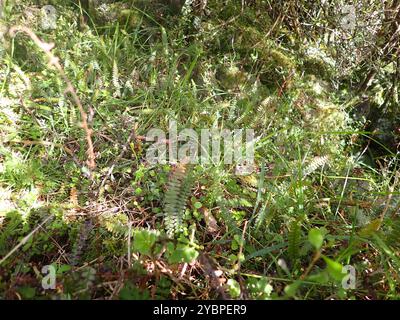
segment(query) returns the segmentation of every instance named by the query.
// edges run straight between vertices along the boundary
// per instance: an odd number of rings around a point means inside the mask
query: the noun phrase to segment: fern
[[[185,165],[179,164],[173,172],[171,176],[168,184],[167,191],[165,197],[165,222],[167,233],[167,235],[171,237],[175,234],[181,231],[183,226],[183,217],[187,199],[190,193],[191,181],[191,168],[189,165]]]
[[[24,234],[25,228],[20,214],[16,211],[10,211],[7,215],[1,225],[0,240],[0,256],[4,256],[10,249],[14,244],[14,238],[20,237]]]
[[[300,243],[301,239],[301,225],[299,221],[295,220],[290,224],[290,228],[288,236],[288,252],[289,258],[293,261],[291,262],[295,262],[299,254]]]
[[[233,231],[238,234],[242,233],[241,232],[241,231],[238,227],[236,222],[232,215],[231,208],[232,208],[228,200],[221,197],[217,199],[217,204],[220,209],[220,214],[223,221],[223,222],[229,231]]]
[[[328,161],[329,160],[327,156],[321,156],[323,157],[316,156],[318,157],[314,157],[314,158],[307,166],[304,170],[303,173],[303,177],[305,177],[311,174],[317,170],[319,168],[325,165]]]
[[[70,260],[71,265],[76,265],[78,264],[85,249],[87,245],[87,239],[91,230],[92,230],[93,226],[93,225],[91,220],[87,220],[80,227],[78,235],[77,240],[74,245],[72,254]]]
[[[268,126],[268,121],[271,121],[271,117],[270,115],[274,113],[275,107],[277,103],[275,98],[273,97],[269,97],[265,99],[256,107],[256,112],[251,116],[249,120],[250,122],[250,127],[255,128],[264,128]]]
[[[133,84],[132,86],[132,82],[133,81],[129,80],[125,83],[124,87],[125,89],[125,91],[127,91],[131,94],[133,95],[134,93]]]
[[[119,97],[120,95],[120,91],[121,87],[119,79],[119,73],[118,66],[115,60],[114,60],[112,72],[112,80],[113,86],[114,86],[116,90],[115,95]]]
[[[128,216],[122,213],[118,213],[120,214],[112,214],[108,216],[103,217],[102,222],[108,231],[112,233],[115,237],[126,237],[128,234],[128,225],[129,221]]]

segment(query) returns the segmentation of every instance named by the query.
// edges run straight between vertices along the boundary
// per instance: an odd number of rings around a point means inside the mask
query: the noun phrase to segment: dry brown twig
[[[12,38],[16,36],[17,32],[22,32],[28,35],[39,48],[47,55],[48,61],[49,66],[54,66],[57,70],[63,79],[67,86],[65,93],[70,93],[74,102],[78,108],[82,118],[81,123],[82,128],[85,132],[87,145],[87,156],[88,154],[87,163],[88,167],[93,170],[96,166],[95,161],[95,157],[92,139],[92,131],[89,127],[87,118],[88,118],[87,114],[84,109],[82,104],[71,82],[67,76],[62,66],[59,61],[59,58],[54,55],[51,51],[54,47],[54,43],[47,43],[43,41],[30,29],[26,27],[22,26],[15,26],[10,28],[9,33]]]

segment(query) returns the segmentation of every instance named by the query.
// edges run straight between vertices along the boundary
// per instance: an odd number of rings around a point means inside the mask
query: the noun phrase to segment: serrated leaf
[[[191,246],[184,244],[178,244],[175,249],[171,250],[170,249],[171,254],[169,258],[169,262],[173,264],[174,263],[181,263],[183,262],[187,263],[191,263],[197,258],[199,254],[197,250]]]
[[[157,235],[155,232],[147,230],[140,230],[135,233],[133,245],[134,250],[135,250],[143,254],[150,255],[152,247],[156,241],[157,239]]]

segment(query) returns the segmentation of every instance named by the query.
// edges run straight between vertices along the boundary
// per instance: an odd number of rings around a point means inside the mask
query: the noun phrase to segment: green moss
[[[285,81],[286,83],[288,75],[295,71],[295,64],[292,58],[279,49],[271,48],[267,49],[259,49],[257,50],[259,58],[260,71],[259,72],[260,81],[264,84],[275,87],[278,86],[278,87],[282,86]]]
[[[238,88],[244,85],[246,81],[247,77],[245,72],[240,70],[237,66],[222,66],[218,68],[217,72],[216,77],[222,87],[227,90]]]
[[[310,74],[320,77],[324,79],[329,79],[332,75],[332,71],[330,67],[321,59],[316,57],[305,57],[304,61],[303,62],[303,71]]]

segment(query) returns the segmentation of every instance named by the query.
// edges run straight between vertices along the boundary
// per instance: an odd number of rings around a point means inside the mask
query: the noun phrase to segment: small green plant
[[[323,11],[311,1],[186,1],[183,6],[159,1],[90,1],[87,7],[56,0],[51,2],[58,14],[53,29],[42,23],[42,1],[3,1],[0,29],[0,299],[12,299],[399,299],[399,184],[398,75],[396,11],[385,8],[395,7],[395,1],[372,1],[359,5],[355,29],[350,33],[342,28],[339,1],[326,1]],[[254,148],[254,173],[238,176],[232,163],[149,164],[147,133],[155,127],[167,131],[172,119],[182,128],[226,130],[253,129],[257,138]],[[56,269],[56,290],[44,290],[41,284],[45,265]],[[357,272],[355,279],[346,270]]]

